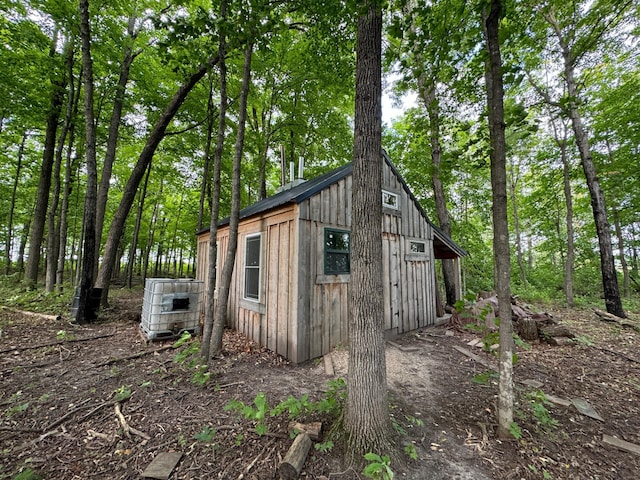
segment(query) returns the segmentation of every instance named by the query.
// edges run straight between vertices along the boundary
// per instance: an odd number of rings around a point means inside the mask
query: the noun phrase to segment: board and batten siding
[[[229,296],[226,325],[245,334],[250,339],[295,362],[305,361],[298,359],[297,348],[298,315],[296,302],[297,294],[297,259],[298,254],[297,233],[297,209],[293,204],[240,222],[238,237],[238,245]],[[246,245],[247,236],[261,234],[260,291],[258,301],[244,298],[244,280]],[[218,283],[228,248],[229,230],[227,226],[218,229]],[[204,234],[199,237],[198,248],[199,259],[197,273],[198,278],[206,281],[206,267],[201,259],[208,261],[208,234]]]
[[[236,261],[230,292],[227,325],[242,332],[249,338],[297,363],[316,358],[329,352],[336,346],[348,344],[349,305],[348,300],[350,275],[324,275],[324,229],[352,230],[351,204],[352,176],[348,175],[299,203],[291,203],[241,220]],[[383,287],[385,330],[394,333],[402,333],[433,324],[436,318],[435,279],[433,229],[413,201],[404,185],[385,161],[383,171],[383,189],[398,196],[398,209],[384,207],[382,223]],[[247,235],[262,234],[260,300],[256,302],[244,298],[245,243]],[[208,233],[198,237],[198,255],[197,278],[206,281],[208,258]],[[228,226],[219,230],[218,259],[224,259],[228,248]],[[411,252],[411,241],[424,243],[424,252]]]

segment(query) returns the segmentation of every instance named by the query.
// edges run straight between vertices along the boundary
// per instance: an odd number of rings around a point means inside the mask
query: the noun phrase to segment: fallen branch
[[[127,423],[125,418],[121,411],[119,401],[114,404],[114,410],[117,417],[121,425],[126,436],[130,438],[132,434],[139,436],[145,440],[150,440],[151,438],[150,436],[132,427]]]
[[[149,354],[153,354],[161,352],[175,347],[173,345],[169,345],[153,350],[146,350],[138,353],[123,357],[112,358],[108,360],[95,365],[96,369],[97,368],[113,364],[118,362],[136,359]]]
[[[0,354],[5,353],[17,351],[22,351],[60,345],[64,344],[69,343],[81,342],[94,340],[111,337],[117,334],[114,332],[109,334],[104,334],[91,337],[77,338],[59,340],[42,344],[22,346],[18,346],[11,348],[0,350]]]
[[[627,355],[623,353],[608,349],[603,347],[600,347],[593,345],[591,347],[607,353],[615,355],[623,358],[631,362],[640,364],[640,360],[630,357]]]
[[[285,457],[278,467],[278,471],[282,479],[291,480],[298,479],[312,443],[312,441],[308,435],[304,433],[297,435]]]
[[[47,320],[56,321],[62,318],[60,315],[53,315],[35,312],[25,311],[20,310],[9,307],[3,306],[2,309],[7,310],[14,313],[26,316],[33,317],[41,318]]]

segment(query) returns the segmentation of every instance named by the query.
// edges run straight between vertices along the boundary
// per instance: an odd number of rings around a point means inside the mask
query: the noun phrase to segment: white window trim
[[[382,192],[382,199],[381,199],[383,207],[389,208],[395,210],[400,210],[400,196],[396,193],[388,191],[383,189]],[[388,195],[392,196],[396,198],[396,203],[395,205],[391,205],[387,203],[384,201],[385,197],[385,194]]]
[[[262,278],[263,256],[263,251],[262,232],[246,235],[244,245],[245,246],[244,253],[243,283],[242,299],[247,302],[260,303],[262,295],[261,296],[262,286]],[[260,255],[258,269],[258,299],[246,297],[246,274],[247,268],[256,268],[254,267],[247,267],[246,263],[247,259],[247,241],[251,239],[256,237],[260,237]]]

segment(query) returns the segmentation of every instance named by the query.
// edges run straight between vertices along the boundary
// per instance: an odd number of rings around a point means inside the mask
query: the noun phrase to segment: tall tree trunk
[[[65,85],[63,80],[58,78],[58,73],[53,71],[51,82],[52,86],[50,107],[47,116],[47,123],[42,161],[36,199],[36,204],[32,222],[27,262],[24,280],[30,288],[34,287],[37,281],[40,263],[41,249],[43,240],[50,192],[52,172],[55,152],[55,145],[59,118],[63,102]],[[52,59],[56,54],[56,45],[58,37],[57,30],[53,37],[49,55]]]
[[[220,184],[221,166],[225,140],[227,101],[227,73],[225,57],[226,53],[226,31],[221,28],[219,44],[220,59],[219,64],[220,76],[219,80],[220,94],[220,104],[218,120],[218,130],[213,162],[213,176],[212,180],[213,186],[208,249],[209,255],[205,312],[201,352],[201,357],[204,363],[209,366],[210,362],[215,311],[215,294],[217,278],[217,235],[218,227],[221,189]],[[220,7],[220,17],[226,20],[226,10],[227,4],[226,0],[222,0]],[[212,348],[217,349],[217,342]],[[215,342],[219,334],[217,331]]]
[[[211,153],[211,148],[213,136],[214,118],[213,91],[214,82],[213,79],[213,73],[210,74],[209,92],[207,106],[207,135],[204,153],[204,160],[199,203],[197,231],[201,231],[203,227],[205,207],[205,202],[208,197],[209,205],[211,208],[211,182],[210,175]]]
[[[397,455],[388,407],[384,331],[381,224],[382,218],[381,190],[382,174],[381,117],[381,50],[382,14],[380,1],[361,2],[362,12],[358,19],[356,55],[356,86],[352,201],[351,266],[349,293],[349,353],[346,409],[344,413],[344,425],[347,443],[346,461],[348,465],[360,466],[364,455],[369,452],[388,453],[395,459]]]
[[[56,276],[60,245],[60,221],[56,222],[56,218],[60,219],[60,213],[58,208],[62,186],[60,178],[64,146],[69,132],[72,120],[75,101],[75,88],[73,78],[74,50],[72,39],[68,39],[65,44],[65,52],[67,71],[69,76],[68,81],[69,91],[67,97],[67,106],[64,120],[55,151],[53,173],[54,188],[48,215],[47,226],[48,233],[47,240],[46,271],[45,278],[45,290],[48,292],[53,292],[55,287],[57,275]]]
[[[516,249],[516,256],[522,283],[525,290],[528,286],[523,255],[522,240],[521,235],[516,193],[518,180],[513,161],[510,164],[510,176],[509,185],[511,200],[513,211],[514,229]]]
[[[113,165],[115,158],[119,133],[119,128],[122,116],[126,90],[131,66],[136,56],[133,52],[133,44],[137,36],[135,25],[137,14],[134,1],[133,11],[128,20],[126,47],[120,67],[119,77],[115,92],[104,161],[97,195],[96,216],[96,255],[94,268],[97,274],[99,254],[101,244],[105,213]]]
[[[13,184],[7,228],[7,236],[5,242],[5,275],[9,275],[11,270],[12,260],[11,256],[13,233],[13,220],[17,193],[17,189],[19,182],[22,165],[22,161],[24,153],[25,144],[29,134],[25,131],[22,138],[18,152],[17,158],[16,171]]]
[[[95,225],[97,186],[96,141],[96,130],[94,116],[93,91],[93,74],[91,52],[91,39],[89,15],[89,5],[88,0],[80,0],[79,4],[80,16],[80,30],[82,42],[82,58],[84,77],[84,106],[85,126],[86,162],[87,180],[85,197],[83,222],[84,226],[83,258],[77,319],[78,323],[84,323],[92,319],[90,311],[89,299],[93,287],[94,273],[95,243]]]
[[[630,287],[629,270],[624,251],[624,239],[620,222],[619,217],[618,211],[614,210],[613,214],[615,231],[618,239],[618,247],[619,257],[623,273],[623,290],[625,298],[630,298],[631,294]]]
[[[31,217],[29,217],[24,225],[23,230],[21,237],[16,267],[17,271],[21,273],[24,271],[24,256],[26,248],[28,238],[29,238],[31,223]]]
[[[440,109],[439,102],[433,82],[428,82],[426,73],[421,73],[418,79],[418,86],[429,117],[429,122],[432,166],[431,177],[439,226],[446,235],[451,236],[451,224],[445,191],[440,175],[442,152],[440,137]],[[456,273],[453,260],[442,259],[442,268],[446,299],[446,303],[453,306],[457,302]]]
[[[149,136],[136,164],[133,169],[125,187],[121,201],[113,218],[106,242],[102,265],[99,271],[96,284],[103,289],[102,294],[102,305],[108,305],[108,291],[117,256],[119,243],[128,214],[135,199],[135,195],[146,170],[159,144],[165,135],[166,129],[193,88],[204,76],[210,68],[218,62],[219,57],[218,53],[210,58],[180,86],[159,118]]]
[[[247,110],[247,100],[250,88],[251,78],[251,64],[253,49],[253,45],[250,41],[245,50],[237,132],[232,171],[232,197],[229,230],[229,236],[227,252],[220,280],[211,340],[211,353],[216,354],[222,350],[222,338],[226,320],[231,279],[233,272],[237,247],[240,204],[240,194],[241,162],[244,144]],[[210,262],[215,262],[215,259],[210,259]]]
[[[59,292],[63,292],[65,262],[66,258],[68,227],[68,215],[70,199],[74,174],[78,166],[78,156],[74,156],[75,132],[75,120],[78,114],[81,84],[83,78],[82,69],[77,79],[78,83],[77,88],[70,87],[69,95],[74,98],[73,110],[69,127],[68,144],[65,162],[65,175],[63,183],[62,201],[60,210],[59,243],[59,247],[56,271],[56,283]],[[70,84],[73,84],[73,63],[68,63]]]
[[[513,438],[510,429],[513,419],[513,405],[514,401],[513,384],[513,329],[511,315],[510,269],[510,252],[507,208],[506,147],[503,98],[504,96],[499,35],[499,27],[502,8],[502,0],[491,0],[490,12],[483,11],[483,21],[488,53],[488,62],[485,77],[487,89],[488,113],[491,149],[491,175],[493,206],[493,219],[494,229],[493,246],[495,262],[495,285],[498,298],[499,320],[499,384],[498,407],[498,433],[501,438]]]
[[[567,241],[566,259],[564,267],[564,287],[565,299],[568,307],[572,308],[574,306],[573,275],[575,259],[574,234],[573,221],[573,203],[571,183],[571,168],[567,153],[567,142],[568,128],[563,122],[563,133],[561,137],[556,127],[556,123],[552,121],[555,140],[560,150],[560,156],[563,168],[563,189],[564,193],[566,214],[565,218]]]
[[[610,228],[606,210],[605,197],[599,182],[595,166],[592,158],[588,134],[584,128],[581,115],[578,108],[578,89],[575,77],[575,59],[570,47],[551,9],[545,14],[545,18],[554,30],[562,51],[564,72],[564,78],[567,86],[568,100],[567,106],[573,129],[590,195],[592,209],[599,243],[602,279],[606,309],[610,313],[622,318],[627,318],[622,306],[619,290],[612,245]]]
[[[125,275],[126,275],[126,284],[128,288],[132,288],[132,281],[135,263],[137,247],[141,224],[142,216],[144,209],[144,201],[145,201],[149,178],[152,166],[152,162],[150,162],[148,166],[142,190],[139,194],[137,214],[129,252],[127,267]]]

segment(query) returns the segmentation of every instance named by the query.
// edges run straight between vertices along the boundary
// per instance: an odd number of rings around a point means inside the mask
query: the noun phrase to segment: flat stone
[[[454,330],[446,330],[445,332],[445,336],[453,336],[455,335],[453,331]]]
[[[467,343],[468,346],[475,347],[482,347],[483,345],[483,343],[481,339],[476,338],[468,342]]]
[[[566,407],[570,406],[572,404],[571,400],[566,399],[549,394],[545,394],[546,399],[552,403]]]
[[[578,410],[582,414],[591,418],[604,422],[604,420],[586,400],[581,398],[573,398],[571,400],[573,404]]]
[[[537,380],[533,379],[524,379],[526,380],[521,380],[520,384],[521,383],[525,385],[530,386],[534,388],[541,388],[543,385],[543,383]]]
[[[183,455],[181,452],[162,452],[155,457],[142,474],[143,477],[159,480],[168,480],[173,470]]]

